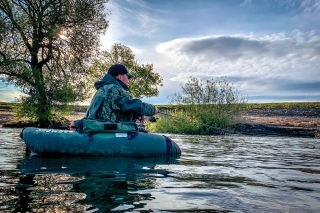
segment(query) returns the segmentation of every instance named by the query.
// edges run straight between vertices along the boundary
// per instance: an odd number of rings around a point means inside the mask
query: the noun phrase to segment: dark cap
[[[112,65],[109,69],[107,73],[115,77],[116,76],[120,74],[125,74],[127,75],[129,79],[135,77],[130,73],[129,73],[125,66],[124,66],[120,64],[116,64]]]

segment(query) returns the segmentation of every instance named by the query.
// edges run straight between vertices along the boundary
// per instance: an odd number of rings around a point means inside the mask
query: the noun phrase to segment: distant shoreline
[[[305,108],[296,108],[275,108],[271,109],[261,108],[250,109],[241,117],[241,121],[235,125],[236,134],[248,135],[267,136],[275,136],[298,137],[320,138],[320,108],[313,108],[309,107]],[[13,120],[13,114],[9,108],[0,106],[0,127],[9,122]],[[81,109],[82,110],[77,110],[71,115],[67,118],[70,120],[78,119],[83,117],[85,110]]]

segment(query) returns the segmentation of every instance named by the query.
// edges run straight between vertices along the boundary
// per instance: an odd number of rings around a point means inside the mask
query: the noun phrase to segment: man
[[[94,85],[97,90],[96,94],[94,96],[86,113],[86,117],[94,119],[101,119],[106,121],[115,122],[122,122],[133,121],[137,119],[143,120],[143,116],[151,116],[161,112],[160,110],[152,104],[145,103],[138,99],[134,99],[128,91],[129,79],[134,77],[123,65],[119,64],[115,64],[110,67],[107,73],[101,80],[94,83]]]

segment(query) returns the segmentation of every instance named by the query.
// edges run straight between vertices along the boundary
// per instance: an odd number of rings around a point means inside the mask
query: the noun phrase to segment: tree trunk
[[[36,100],[37,104],[35,104],[36,108],[36,112],[38,119],[38,126],[42,128],[46,128],[50,125],[50,121],[49,119],[51,115],[51,104],[47,97],[45,85],[43,76],[42,71],[42,67],[41,67],[37,64],[33,70],[34,70],[35,81],[36,87],[35,86],[36,92]]]
[[[40,84],[38,89],[38,93],[39,95],[37,96],[38,100],[37,100],[39,104],[37,106],[38,123],[39,123],[38,126],[42,128],[48,128],[48,127],[50,124],[50,120],[49,120],[51,113],[51,105],[46,95],[46,93],[45,88],[43,84]]]

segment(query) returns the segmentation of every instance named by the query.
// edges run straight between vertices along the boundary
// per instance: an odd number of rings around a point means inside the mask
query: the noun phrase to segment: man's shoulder
[[[122,88],[118,85],[116,84],[105,84],[107,85],[103,85],[100,89],[101,90],[107,91],[108,90],[118,90]]]
[[[121,96],[130,96],[130,93],[123,88],[119,85],[115,84],[108,84],[103,86],[99,89],[101,93],[106,94],[115,94],[115,95],[117,94]]]

